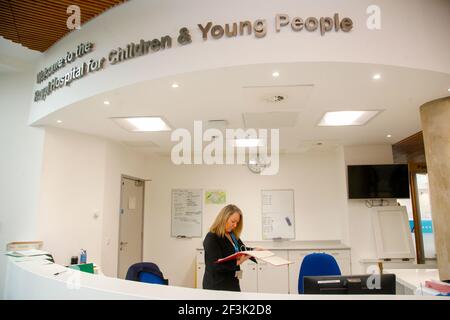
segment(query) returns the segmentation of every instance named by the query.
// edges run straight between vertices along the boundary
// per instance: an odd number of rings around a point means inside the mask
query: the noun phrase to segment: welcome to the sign
[[[69,86],[72,82],[82,78],[90,73],[98,71],[104,68],[106,60],[112,65],[138,57],[163,50],[172,48],[173,38],[169,35],[165,35],[158,38],[146,41],[141,39],[139,42],[131,42],[124,46],[110,50],[107,56],[96,59],[92,59],[79,65],[74,67],[62,76],[53,78],[44,88],[35,91],[34,100],[36,102],[45,100],[54,91],[65,86]],[[284,28],[289,28],[296,33],[305,30],[308,32],[314,32],[319,31],[321,36],[334,30],[336,32],[340,31],[347,32],[351,31],[353,27],[353,21],[347,17],[340,19],[338,13],[335,13],[333,17],[309,17],[305,19],[298,17],[291,18],[286,14],[277,14],[275,17],[275,31],[279,32]],[[204,41],[211,39],[217,40],[226,37],[248,36],[254,34],[256,38],[262,38],[266,36],[267,32],[267,21],[264,19],[258,19],[252,22],[248,20],[224,24],[224,25],[209,22],[197,25]],[[76,59],[88,53],[92,52],[94,45],[88,41],[77,46],[76,50],[67,52],[65,56],[60,58],[55,63],[37,73],[37,83],[40,83]],[[192,43],[192,38],[188,28],[184,27],[179,30],[179,34],[176,39],[176,43],[183,46]]]

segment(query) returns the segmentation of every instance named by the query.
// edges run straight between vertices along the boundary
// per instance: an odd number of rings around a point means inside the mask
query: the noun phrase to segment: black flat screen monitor
[[[348,196],[349,199],[373,199],[394,198],[398,199],[409,198],[409,182],[408,165],[404,164],[395,164],[391,165],[349,165],[347,168]]]
[[[357,294],[361,295],[368,294],[396,294],[396,278],[395,274],[368,274],[364,275],[338,276],[305,276],[303,280],[304,282],[304,294]]]

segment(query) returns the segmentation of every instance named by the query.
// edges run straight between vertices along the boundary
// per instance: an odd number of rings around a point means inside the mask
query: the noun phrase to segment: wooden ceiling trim
[[[66,13],[69,5],[76,5],[80,7],[81,15],[80,19],[82,25],[107,10],[129,0],[2,0],[0,3],[0,36],[34,50],[43,52],[71,31],[66,27],[66,22],[70,14]]]
[[[95,8],[88,6],[83,2],[77,1],[72,1],[65,3],[63,3],[60,1],[55,2],[51,1],[36,1],[22,0],[20,1],[14,0],[14,5],[11,7],[14,13],[21,11],[26,13],[29,12],[40,12],[48,16],[48,13],[54,13],[58,14],[62,16],[67,16],[67,7],[71,5],[78,5],[82,13],[88,12],[86,13],[96,14],[100,13],[105,10],[105,6],[100,6]]]

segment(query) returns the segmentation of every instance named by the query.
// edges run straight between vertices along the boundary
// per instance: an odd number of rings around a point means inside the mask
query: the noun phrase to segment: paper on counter
[[[49,255],[49,253],[45,251],[35,249],[31,249],[29,250],[11,251],[7,252],[6,255],[17,257],[27,257],[45,255]]]

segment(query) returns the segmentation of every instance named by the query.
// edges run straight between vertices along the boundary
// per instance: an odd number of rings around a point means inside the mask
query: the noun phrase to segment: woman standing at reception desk
[[[205,252],[205,272],[203,280],[203,288],[208,289],[234,291],[240,291],[239,280],[241,276],[240,264],[249,259],[249,255],[244,255],[235,260],[233,259],[229,261],[217,264],[217,260],[228,256],[240,251],[251,250],[251,248],[247,248],[240,239],[240,235],[243,227],[243,219],[241,210],[236,206],[231,204],[226,206],[220,211],[205,238],[203,244]]]

